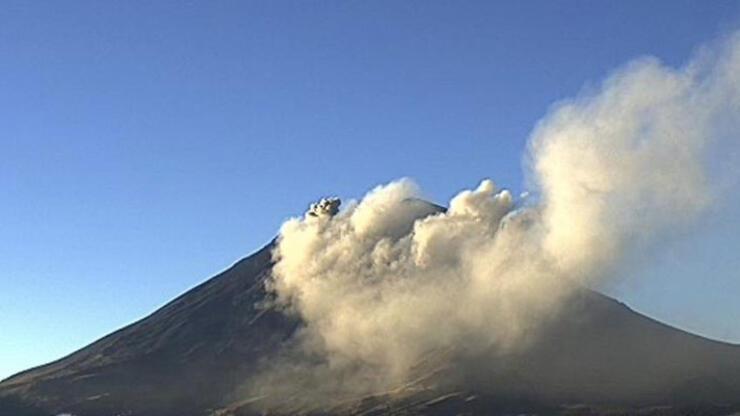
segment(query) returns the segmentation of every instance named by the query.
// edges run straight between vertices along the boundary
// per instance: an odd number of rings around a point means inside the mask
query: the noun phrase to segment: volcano
[[[445,364],[444,351],[433,352],[414,367],[415,380],[394,390],[364,397],[357,397],[327,409],[310,408],[290,397],[276,398],[285,404],[270,414],[437,415],[460,414],[566,414],[570,415],[605,414],[729,414],[740,409],[740,346],[714,341],[676,329],[642,315],[616,300],[584,288],[573,295],[567,306],[530,347],[505,357],[486,356],[487,366],[477,366],[475,361],[451,367]],[[259,397],[251,397],[244,392],[243,385],[289,341],[302,322],[262,305],[268,296],[264,283],[271,273],[273,241],[223,272],[183,294],[145,318],[116,331],[62,359],[15,375],[0,382],[0,416],[67,414],[81,416],[136,415],[249,415],[262,413]]]

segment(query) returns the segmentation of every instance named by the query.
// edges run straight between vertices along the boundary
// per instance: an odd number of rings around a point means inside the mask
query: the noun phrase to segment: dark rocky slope
[[[418,365],[416,382],[392,392],[351,400],[330,410],[334,414],[506,414],[510,412],[548,414],[727,414],[740,403],[740,346],[708,340],[656,322],[605,296],[585,290],[577,294],[535,345],[520,354],[499,359],[493,355],[476,358],[488,362],[484,367],[473,362],[444,366],[445,361],[433,355]],[[260,360],[279,350],[299,324],[280,313],[257,306],[266,296],[263,285],[271,267],[270,244],[143,319],[113,333],[60,360],[18,374],[0,382],[0,416],[71,413],[78,416],[251,414],[254,409],[236,391],[255,372]],[[307,411],[286,403],[285,413]],[[478,387],[461,390],[460,385]]]

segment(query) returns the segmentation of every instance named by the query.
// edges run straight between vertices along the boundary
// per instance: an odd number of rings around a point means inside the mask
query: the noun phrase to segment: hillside
[[[649,414],[680,414],[687,409],[699,409],[700,414],[725,414],[740,403],[740,347],[689,334],[638,314],[616,300],[585,289],[574,296],[567,308],[530,349],[498,359],[494,353],[476,358],[495,365],[478,366],[474,361],[450,367],[443,358],[445,352],[433,353],[417,366],[417,380],[394,391],[357,399],[329,410],[337,414],[449,414],[453,412],[473,414],[520,412],[575,414],[630,412],[638,407]],[[260,408],[258,399],[245,397],[240,388],[260,366],[260,360],[269,359],[300,324],[277,311],[261,308],[260,303],[266,296],[263,282],[271,272],[271,243],[141,320],[115,332],[55,362],[20,373],[0,382],[0,415],[71,413],[77,415],[175,415],[252,414]],[[282,413],[308,412],[316,409],[296,408],[287,397]]]

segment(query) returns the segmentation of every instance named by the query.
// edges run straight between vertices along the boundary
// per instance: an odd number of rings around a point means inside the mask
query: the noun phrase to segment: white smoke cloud
[[[299,385],[303,396],[322,391],[321,400],[382,391],[409,381],[414,364],[433,351],[454,351],[453,355],[523,348],[547,319],[553,318],[569,294],[580,286],[611,277],[611,272],[630,251],[650,247],[661,235],[689,224],[704,212],[716,196],[710,154],[719,146],[736,143],[740,124],[740,35],[733,35],[715,49],[705,49],[682,69],[669,68],[652,57],[634,61],[607,78],[599,90],[558,104],[538,124],[530,139],[528,166],[533,185],[526,203],[516,201],[508,190],[500,190],[488,179],[474,190],[463,191],[451,200],[446,213],[420,201],[418,188],[407,178],[378,187],[336,215],[312,215],[291,219],[282,226],[274,256],[276,261],[268,288],[284,311],[299,317],[305,324],[296,338],[296,347],[279,370],[272,367],[266,378],[283,374],[282,383]]]

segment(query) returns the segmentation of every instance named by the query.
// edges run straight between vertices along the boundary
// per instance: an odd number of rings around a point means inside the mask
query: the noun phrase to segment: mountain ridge
[[[270,275],[275,240],[213,277],[183,293],[149,315],[51,363],[21,372],[0,382],[0,415],[20,415],[24,412],[3,410],[27,406],[29,415],[69,413],[80,416],[119,414],[142,415],[248,415],[260,413],[260,399],[245,397],[240,389],[290,338],[301,322],[276,310],[260,307],[267,295],[263,283]],[[432,360],[420,364],[420,375],[433,375],[404,390],[357,399],[328,410],[331,414],[364,414],[374,408],[382,414],[404,408],[404,414],[438,414],[443,409],[484,414],[528,410],[566,414],[573,409],[562,403],[620,406],[668,406],[669,410],[697,405],[704,409],[732,409],[740,395],[740,346],[708,339],[664,324],[635,312],[623,303],[593,291],[582,291],[572,300],[555,325],[544,331],[543,340],[522,354],[512,355],[482,372],[475,361],[459,364],[464,371],[450,372],[443,363]],[[472,392],[445,384],[458,378],[481,388]],[[290,407],[290,398],[285,398],[287,414],[317,412],[316,408]],[[655,381],[640,379],[648,369]]]

